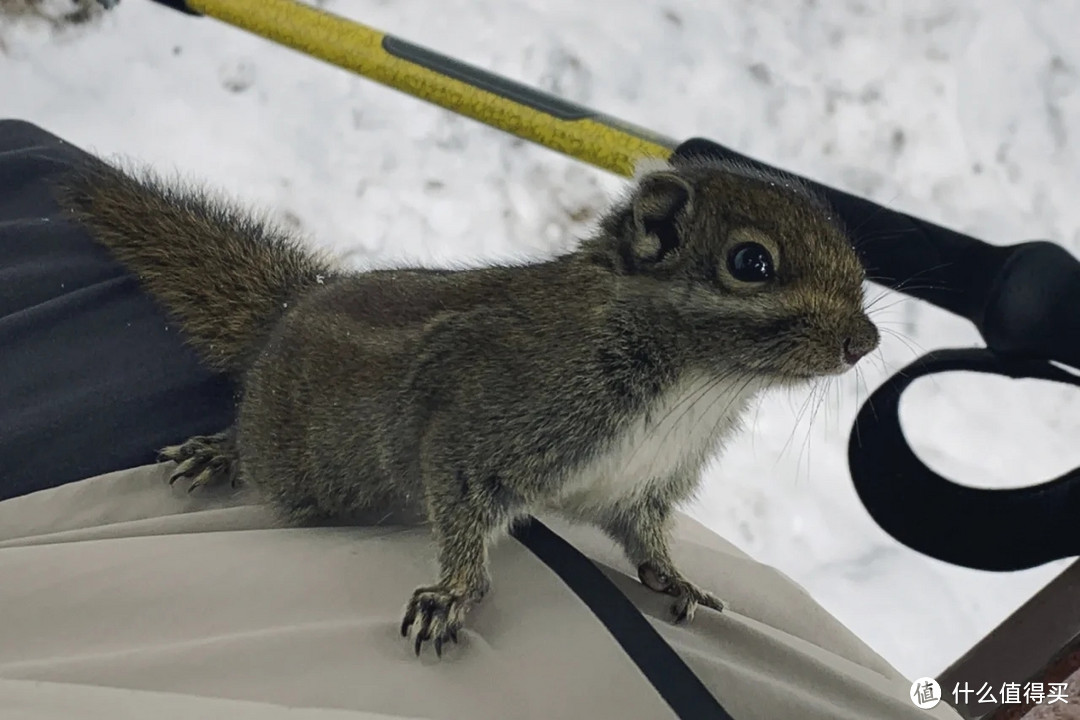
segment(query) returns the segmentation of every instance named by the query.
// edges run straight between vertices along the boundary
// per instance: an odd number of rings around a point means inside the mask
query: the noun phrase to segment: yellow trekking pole
[[[630,176],[638,159],[646,157],[668,158],[677,146],[675,141],[440,54],[356,22],[293,0],[154,0],[173,9],[214,18],[509,133],[618,174]]]

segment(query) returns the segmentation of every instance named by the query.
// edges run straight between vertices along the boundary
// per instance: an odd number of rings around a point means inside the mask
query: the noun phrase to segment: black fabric
[[[731,716],[672,648],[666,642],[630,601],[593,562],[538,520],[530,517],[529,522],[515,527],[511,533],[564,581],[595,615],[681,720],[733,720]]]
[[[141,292],[136,281],[88,236],[61,217],[48,188],[50,180],[88,155],[29,123],[0,120],[0,500],[112,471],[153,462],[158,448],[198,434],[220,431],[230,424],[234,410],[234,388],[228,380],[204,370],[163,312]]]

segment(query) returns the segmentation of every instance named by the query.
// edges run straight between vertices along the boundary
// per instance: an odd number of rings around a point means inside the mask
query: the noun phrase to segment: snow
[[[1080,7],[1070,0],[960,2],[956,0],[851,0],[834,3],[769,0],[586,2],[575,0],[335,0],[327,9],[676,138],[707,136],[769,162],[1000,244],[1047,237],[1080,252],[1080,47],[1073,39]],[[28,120],[91,151],[146,162],[204,180],[301,228],[318,243],[362,267],[403,261],[454,264],[550,254],[587,231],[596,208],[621,187],[621,180],[214,21],[187,17],[148,2],[126,0],[94,27],[54,36],[30,26],[0,28],[0,114]],[[979,344],[971,326],[936,309],[893,296],[880,301],[874,316],[887,331],[883,347],[854,373],[816,390],[771,396],[751,414],[752,426],[713,467],[692,514],[757,558],[786,572],[895,666],[912,678],[937,673],[1063,568],[1061,562],[1023,572],[996,574],[958,568],[920,556],[885,536],[859,504],[846,471],[847,432],[867,391],[926,349]],[[917,382],[902,410],[907,434],[926,463],[970,484],[1001,488],[1046,479],[1080,463],[1080,396],[1046,384],[959,375]]]

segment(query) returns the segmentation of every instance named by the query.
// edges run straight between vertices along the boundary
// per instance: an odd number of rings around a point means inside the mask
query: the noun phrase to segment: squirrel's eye
[[[774,274],[774,266],[773,259],[770,253],[763,245],[752,242],[740,243],[732,248],[728,256],[728,270],[735,279],[742,282],[764,282],[770,280]]]

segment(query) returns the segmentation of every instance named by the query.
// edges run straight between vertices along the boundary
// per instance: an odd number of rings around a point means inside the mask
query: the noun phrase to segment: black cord
[[[513,528],[511,534],[559,576],[563,581],[591,610],[681,720],[734,720],[716,698],[633,604],[591,560],[537,519],[531,517],[529,522]]]

